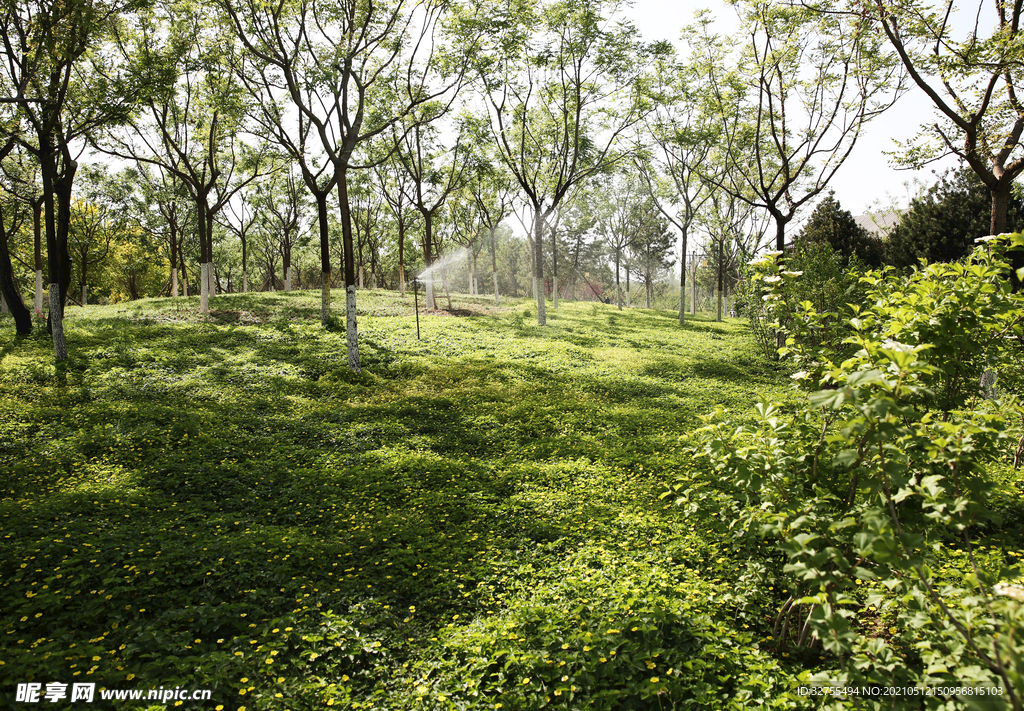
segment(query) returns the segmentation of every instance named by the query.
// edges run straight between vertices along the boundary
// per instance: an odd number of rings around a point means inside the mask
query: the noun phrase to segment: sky
[[[906,185],[917,180],[927,186],[936,181],[933,170],[941,171],[958,164],[951,157],[918,171],[896,168],[884,152],[896,150],[895,140],[905,141],[915,135],[922,124],[933,120],[935,113],[931,101],[915,86],[891,108],[868,124],[859,139],[853,153],[839,169],[830,185],[842,207],[857,215],[896,204],[905,207],[920,188]],[[735,23],[735,11],[724,2],[694,2],[686,0],[634,0],[632,8],[626,12],[645,40],[669,40],[679,46],[679,30],[693,20],[693,10],[706,7],[728,27]],[[805,209],[798,218],[806,218],[810,213]]]

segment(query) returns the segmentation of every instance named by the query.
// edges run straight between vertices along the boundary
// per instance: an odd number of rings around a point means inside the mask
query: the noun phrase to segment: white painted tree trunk
[[[55,357],[58,362],[63,361],[68,358],[63,326],[63,316],[60,302],[59,287],[58,283],[49,283],[49,304],[50,320]]]
[[[322,273],[321,304],[321,326],[327,327],[330,315],[330,301],[331,297],[330,290],[330,273]]]
[[[203,314],[209,314],[209,263],[204,263],[200,265],[200,309]]]
[[[626,308],[631,308],[631,289],[627,284],[626,295]]]
[[[538,288],[538,325],[542,326],[546,325],[546,301],[543,288],[543,285],[540,279],[537,279],[538,283],[537,290]]]
[[[292,268],[290,267],[285,271],[284,288],[285,292],[290,292],[292,289]]]
[[[499,293],[498,282],[498,277],[496,272],[492,274],[493,280],[494,293],[495,305],[500,305]]]
[[[404,273],[399,273],[399,279],[400,295],[403,299],[405,297],[406,285],[405,277]]]
[[[37,314],[40,318],[42,317],[43,299],[43,275],[42,270],[36,270],[35,275],[35,300],[34,307]]]
[[[212,261],[207,264],[207,277],[209,281],[208,286],[208,293],[211,298],[216,295],[216,280],[214,267]]]
[[[364,289],[364,271],[362,266],[359,267],[358,281],[360,290]]]
[[[356,300],[356,290],[354,285],[351,285],[346,288],[346,332],[349,362],[349,366],[352,371],[357,373],[361,371],[358,348],[358,342]]]
[[[723,320],[723,295],[722,290],[717,290],[717,321],[720,322]]]
[[[556,274],[553,277],[552,293],[553,295],[553,308],[558,310],[559,306],[558,283],[558,278]]]
[[[88,297],[88,288],[86,284],[83,283],[81,293],[81,304],[83,308],[86,306]]]
[[[242,277],[242,293],[248,293],[248,284],[247,273],[243,270]]]
[[[177,298],[179,289],[178,280],[178,272],[177,268],[171,268],[171,296]]]

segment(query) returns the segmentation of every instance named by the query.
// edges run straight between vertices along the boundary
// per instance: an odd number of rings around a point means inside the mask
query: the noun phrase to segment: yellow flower
[[[660,680],[659,677],[651,677],[650,681],[653,683],[659,683]]]

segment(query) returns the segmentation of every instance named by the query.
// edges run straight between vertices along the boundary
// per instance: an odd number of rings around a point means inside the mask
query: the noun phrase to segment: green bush
[[[838,346],[845,336],[845,320],[843,316],[850,304],[862,304],[865,289],[858,278],[864,266],[856,256],[846,258],[826,243],[805,243],[781,261],[777,251],[750,266],[747,279],[742,280],[736,302],[749,321],[759,350],[769,359],[779,359],[777,334],[782,327],[804,347],[813,349]],[[793,319],[805,302],[818,316],[813,324],[803,324]]]
[[[779,573],[793,592],[777,612],[775,630],[780,647],[816,650],[823,666],[801,680],[821,685],[981,689],[967,700],[981,708],[1020,708],[1024,700],[1024,622],[1020,588],[1003,582],[1018,574],[984,546],[981,537],[998,531],[999,519],[991,512],[992,472],[1008,453],[1007,409],[1016,407],[1015,392],[983,392],[982,372],[1020,373],[1024,328],[1024,295],[1011,293],[1007,248],[1024,246],[1024,235],[1014,235],[979,246],[967,263],[931,265],[906,277],[872,271],[861,280],[867,289],[863,307],[853,306],[843,343],[802,337],[816,329],[828,330],[830,317],[805,300],[786,325],[787,347],[779,351],[794,358],[802,370],[792,376],[808,391],[801,409],[759,404],[752,424],[729,422],[716,413],[698,433],[692,452],[710,463],[734,494],[733,527],[737,535],[768,538],[785,557]],[[959,698],[955,694],[859,698],[864,708],[954,708]],[[797,275],[782,273],[770,259],[754,277],[764,283],[768,305],[787,304]],[[946,562],[960,555],[966,563],[967,576],[950,575]],[[692,491],[679,502],[692,504]]]

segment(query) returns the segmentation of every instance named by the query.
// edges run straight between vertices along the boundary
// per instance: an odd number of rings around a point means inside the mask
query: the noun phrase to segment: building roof
[[[875,237],[883,238],[887,236],[898,223],[901,217],[906,211],[905,209],[895,209],[868,213],[854,217],[857,224],[866,230]]]

